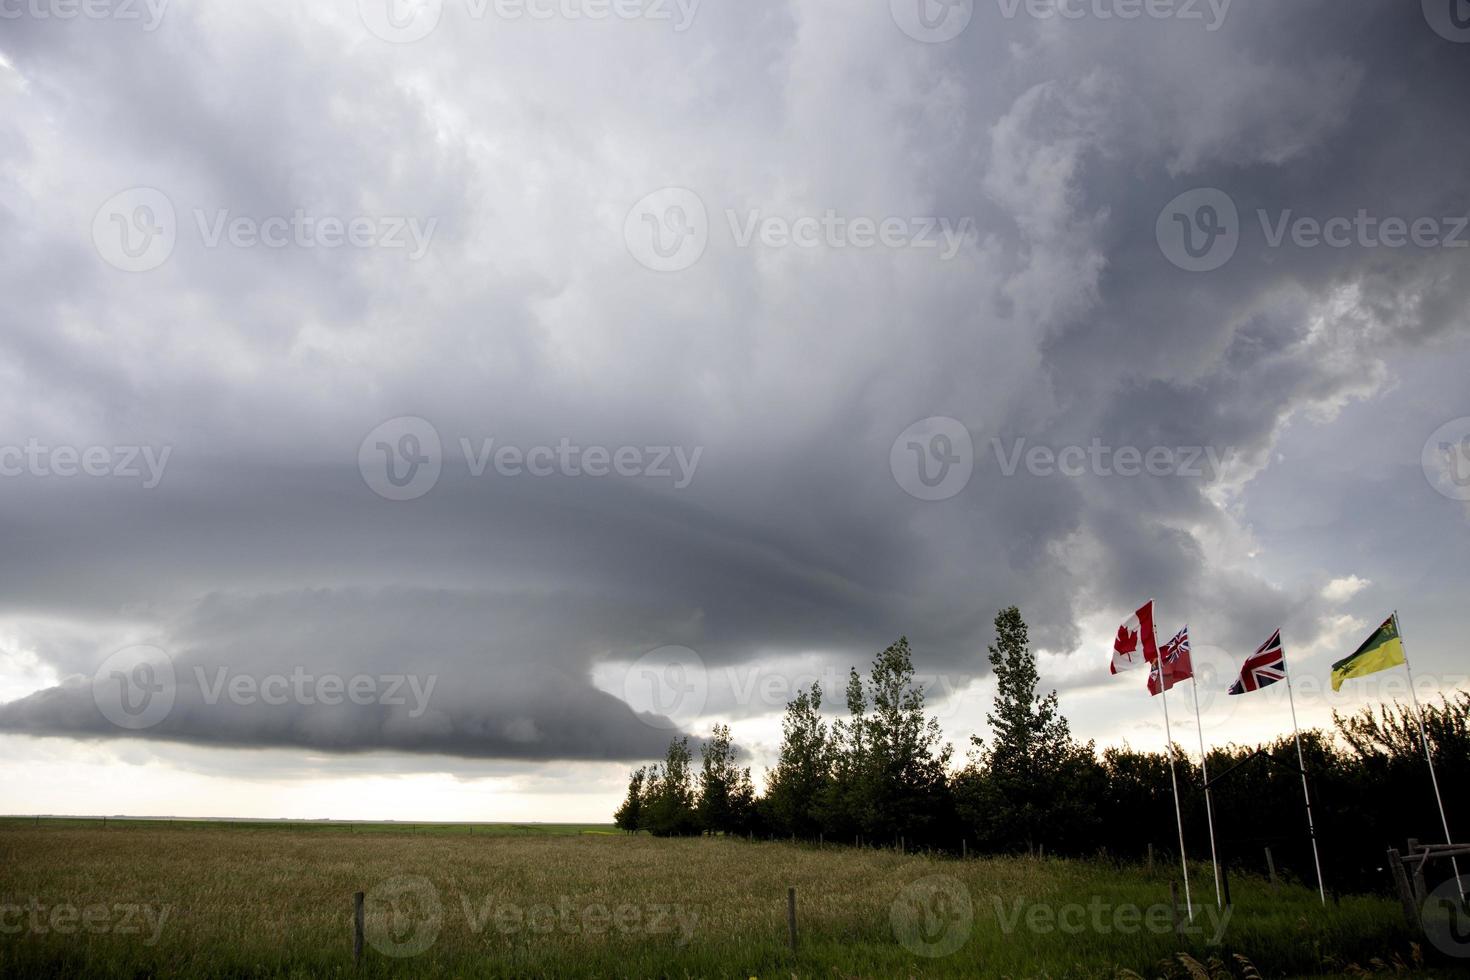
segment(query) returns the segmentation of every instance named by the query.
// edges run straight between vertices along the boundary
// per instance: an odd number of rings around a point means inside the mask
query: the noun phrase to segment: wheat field
[[[1309,976],[1378,969],[1425,972],[1397,905],[1385,899],[1353,896],[1323,911],[1312,891],[1246,877],[1234,880],[1235,909],[1227,919],[1215,909],[1206,867],[1195,882],[1196,920],[1179,936],[1172,920],[1169,873],[1094,861],[935,857],[866,849],[710,838],[670,840],[626,836],[595,827],[438,827],[110,822],[0,821],[0,975],[10,977],[395,976],[800,977],[1149,976]],[[354,898],[365,892],[362,961],[354,966]],[[796,888],[797,949],[789,948],[788,890]]]

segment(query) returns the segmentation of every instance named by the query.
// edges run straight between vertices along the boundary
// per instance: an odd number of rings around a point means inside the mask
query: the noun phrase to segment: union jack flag
[[[1158,660],[1151,667],[1148,688],[1152,696],[1158,696],[1162,691],[1171,689],[1176,683],[1193,677],[1191,652],[1187,625],[1177,635],[1160,649]],[[1160,681],[1161,674],[1163,680],[1162,687]]]
[[[1267,642],[1245,661],[1239,678],[1229,689],[1229,695],[1238,695],[1258,690],[1285,679],[1287,675],[1279,628]]]

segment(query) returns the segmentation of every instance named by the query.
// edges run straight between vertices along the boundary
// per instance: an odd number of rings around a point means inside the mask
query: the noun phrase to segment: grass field
[[[1217,958],[1240,978],[1247,974],[1233,954],[1244,954],[1267,976],[1337,975],[1399,960],[1418,973],[1411,938],[1397,906],[1387,899],[1352,897],[1322,911],[1314,892],[1235,878],[1233,915],[1219,918],[1206,877],[1195,882],[1196,900],[1208,898],[1188,936],[1176,936],[1170,924],[1169,875],[1097,862],[1018,859],[959,860],[874,851],[723,839],[658,840],[586,825],[427,825],[175,822],[17,820],[0,820],[0,977],[395,976],[875,977],[1006,976],[1096,977],[1190,975],[1181,951],[1204,963]],[[353,893],[366,891],[366,944],[361,968],[353,968]],[[797,888],[798,948],[787,949],[787,887]]]

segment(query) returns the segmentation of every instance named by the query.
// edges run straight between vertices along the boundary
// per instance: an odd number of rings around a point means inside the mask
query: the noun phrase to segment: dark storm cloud
[[[440,681],[427,714],[203,704],[192,687],[151,735],[194,742],[529,758],[631,759],[654,754],[667,735],[592,685],[593,670],[671,643],[694,647],[713,669],[816,653],[845,668],[907,632],[924,669],[963,678],[981,672],[994,609],[1019,602],[1046,648],[1067,653],[1090,641],[1084,618],[1124,615],[1148,595],[1233,647],[1256,643],[1259,621],[1285,621],[1309,637],[1333,611],[1313,583],[1277,580],[1241,557],[1252,547],[1235,506],[1291,419],[1324,417],[1383,388],[1396,353],[1461,335],[1469,272],[1462,250],[1266,247],[1255,213],[1461,215],[1470,204],[1462,104],[1470,63],[1409,5],[1235,2],[1218,32],[1183,23],[1007,20],[982,3],[969,31],[946,46],[918,45],[895,29],[884,4],[793,6],[759,14],[709,6],[688,34],[473,24],[400,48],[367,37],[349,10],[311,18],[288,6],[174,8],[156,34],[123,36],[119,25],[21,23],[1,38],[1,102],[2,197],[6,432],[0,442],[171,445],[170,471],[155,491],[114,481],[7,480],[1,506],[0,605],[12,634],[65,676],[88,676],[112,649],[147,640],[168,650],[182,670],[433,673]],[[739,249],[730,241],[725,209],[974,218],[979,238],[948,264],[924,254]],[[205,248],[192,230],[194,207],[262,217],[302,206],[321,214],[396,213],[441,219],[428,256]],[[456,447],[461,436],[520,445],[675,445],[704,452],[689,488],[622,479],[470,477]],[[87,237],[94,211],[111,193],[140,184],[165,188],[180,213],[180,245],[163,268],[130,277],[100,263]],[[686,272],[655,277],[629,259],[620,230],[632,202],[664,184],[698,189],[715,229],[705,258]],[[1005,474],[999,458],[1022,438],[1030,446],[1209,447],[1226,467],[1207,477]],[[385,418],[431,419],[449,455],[444,478],[420,500],[382,501],[356,471],[358,445]],[[1220,187],[1241,209],[1243,244],[1223,269],[1190,274],[1169,263],[1154,236],[1159,210],[1181,191]],[[975,437],[975,476],[954,499],[926,504],[906,494],[888,470],[892,441],[915,420],[956,417]],[[109,733],[86,688],[70,682],[0,707],[0,728],[87,737]]]

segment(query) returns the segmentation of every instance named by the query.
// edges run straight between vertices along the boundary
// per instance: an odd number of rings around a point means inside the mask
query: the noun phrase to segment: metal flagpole
[[[1223,908],[1223,897],[1216,845],[1216,840],[1213,819],[1211,792],[1208,773],[1206,753],[1198,696],[1198,678],[1193,676],[1192,653],[1191,654],[1191,671],[1193,683],[1193,693],[1201,755],[1202,774],[1204,782],[1211,851],[1212,866],[1217,897],[1217,907]]]
[[[1326,906],[1325,890],[1317,836],[1315,832],[1315,827],[1304,757],[1294,703],[1294,695],[1290,670],[1283,658],[1283,672],[1286,676],[1289,699],[1293,721],[1294,737],[1299,760],[1307,816],[1316,872],[1319,885],[1319,893],[1323,905]]]
[[[1173,747],[1167,700],[1167,689],[1164,684],[1161,664],[1157,658],[1151,668],[1159,673],[1159,679],[1166,723],[1166,750],[1169,760],[1179,836],[1181,862],[1183,874],[1186,903],[1189,921],[1193,923],[1193,914],[1185,840]],[[1157,633],[1155,625],[1155,650],[1157,651]]]
[[[1450,831],[1424,722],[1423,710],[1418,700],[1409,659],[1397,609],[1393,616],[1396,631],[1404,652],[1405,665],[1408,676],[1411,699],[1413,703],[1423,746],[1428,764],[1447,844],[1454,844]],[[1457,858],[1452,858],[1452,864],[1462,902],[1466,902],[1466,894],[1463,880],[1460,876]]]

